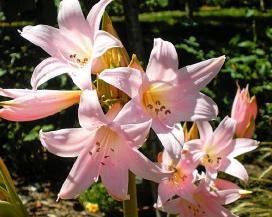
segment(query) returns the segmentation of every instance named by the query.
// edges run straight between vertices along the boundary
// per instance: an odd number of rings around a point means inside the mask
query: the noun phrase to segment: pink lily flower
[[[195,186],[193,184],[197,177],[197,170],[195,170],[197,166],[193,161],[192,157],[188,152],[184,154],[180,151],[178,157],[172,153],[168,153],[165,149],[162,154],[162,160],[161,164],[167,169],[173,170],[175,171],[169,178],[164,180],[159,184],[158,191],[158,203],[164,203],[168,200],[175,196],[178,196],[185,199],[189,201],[193,201],[192,195],[194,191]]]
[[[169,42],[158,38],[154,40],[154,45],[145,74],[139,70],[129,67],[121,67],[113,69],[105,69],[99,76],[99,78],[128,94],[133,99],[125,105],[130,108],[131,114],[136,113],[140,113],[148,119],[152,118],[152,127],[157,134],[166,134],[171,131],[175,123],[182,121],[209,120],[216,117],[218,110],[216,104],[207,96],[198,91],[206,86],[215,75],[217,74],[224,62],[225,58],[224,56],[217,58],[211,59],[179,69],[178,68],[178,57],[174,46]]]
[[[0,94],[1,96],[13,98],[13,100],[5,101],[0,102],[0,106],[4,107],[0,111],[0,117],[7,120],[12,121],[30,121],[40,119],[57,113],[79,102],[82,91],[69,91],[47,90],[40,90],[18,89],[0,89]]]
[[[66,157],[78,157],[59,193],[59,197],[63,199],[69,199],[74,197],[86,189],[101,176],[102,181],[108,191],[115,199],[122,200],[128,199],[128,170],[143,178],[159,182],[168,175],[168,172],[163,173],[161,168],[146,158],[138,149],[143,143],[151,125],[151,120],[144,122],[139,122],[137,115],[128,117],[124,108],[118,113],[119,108],[115,106],[105,115],[102,110],[95,90],[85,90],[81,97],[79,108],[79,122],[82,128],[74,128],[55,131],[45,133],[41,131],[40,138],[43,145],[51,152],[59,156]]]
[[[204,121],[197,122],[198,127],[200,135],[200,139],[193,140],[189,141],[184,144],[184,149],[189,151],[193,156],[193,158],[197,159],[204,166],[205,166],[208,177],[215,179],[218,171],[222,171],[238,178],[244,181],[248,181],[248,175],[243,165],[237,160],[234,158],[242,154],[253,150],[258,147],[258,142],[255,140],[244,138],[233,139],[234,134],[235,130],[236,121],[228,117],[225,117],[214,132],[209,122]]]
[[[257,108],[256,97],[254,96],[250,98],[250,97],[248,89],[248,84],[244,90],[244,87],[241,91],[239,84],[237,82],[237,92],[232,106],[231,117],[236,120],[237,123],[235,135],[239,138],[245,137],[246,138],[251,138],[254,133],[255,129],[255,121],[257,114]]]
[[[195,202],[193,203],[183,198],[179,198],[168,201],[163,204],[156,204],[155,206],[160,209],[171,214],[180,214],[181,217],[226,217],[239,217],[233,214],[221,205],[226,205],[231,203],[239,199],[244,192],[236,185],[232,183],[225,180],[216,180],[212,189],[209,188],[205,182],[201,182],[199,186],[195,189],[192,196]]]
[[[38,88],[42,84],[52,78],[62,74],[67,73],[78,87],[82,89],[91,88],[91,70],[94,60],[104,54],[107,49],[114,47],[122,47],[121,42],[109,33],[99,30],[100,21],[106,7],[112,0],[101,0],[92,8],[87,17],[87,20],[85,19],[79,4],[78,0],[62,0],[59,7],[58,20],[59,29],[47,25],[27,26],[20,32],[21,36],[45,50],[51,57],[44,60],[35,68],[31,80],[31,84],[34,89]]]

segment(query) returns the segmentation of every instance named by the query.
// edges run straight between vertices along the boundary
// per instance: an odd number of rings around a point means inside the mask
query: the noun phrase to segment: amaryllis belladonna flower
[[[175,196],[181,197],[189,201],[193,201],[192,195],[194,191],[194,186],[193,184],[196,179],[197,175],[196,166],[197,168],[197,163],[194,162],[189,152],[182,154],[181,150],[179,151],[179,155],[171,153],[169,153],[165,150],[163,150],[161,158],[161,162],[162,166],[171,170],[175,171],[169,178],[164,180],[159,184],[158,191],[158,203],[164,203],[168,200]]]
[[[58,20],[59,29],[47,25],[25,26],[21,32],[21,36],[22,36],[36,45],[39,46],[51,56],[40,63],[35,69],[31,79],[31,86],[36,89],[42,84],[52,78],[65,73],[68,73],[79,88],[84,89],[91,87],[91,70],[94,59],[99,57],[107,50],[112,47],[118,47],[122,46],[121,42],[110,34],[104,31],[99,30],[100,21],[106,7],[112,0],[101,0],[95,5],[93,7],[89,13],[86,20],[80,7],[78,0],[62,0],[59,7]]]
[[[194,202],[191,202],[183,198],[178,198],[162,203],[156,204],[155,206],[160,209],[171,214],[180,214],[181,217],[239,217],[233,214],[224,207],[223,206],[231,203],[235,201],[240,198],[243,194],[248,192],[242,190],[236,185],[230,182],[225,180],[217,179],[213,184],[212,188],[206,183],[202,180],[198,187],[195,187],[192,197],[194,200]]]
[[[119,109],[114,106],[105,116],[102,110],[95,91],[86,90],[81,96],[79,108],[79,121],[82,128],[76,128],[66,129],[44,133],[40,132],[40,138],[43,145],[51,152],[59,156],[66,157],[78,157],[71,171],[61,189],[59,195],[60,198],[67,199],[72,198],[79,194],[86,189],[101,176],[102,181],[109,193],[115,198],[119,200],[128,199],[128,170],[144,178],[158,182],[165,177],[168,172],[162,173],[163,170],[146,158],[138,149],[142,145],[151,125],[151,120],[139,123],[137,115],[131,116],[126,116],[126,110],[122,109],[118,114]]]
[[[257,108],[256,97],[254,96],[250,98],[248,87],[244,88],[241,90],[237,82],[237,92],[232,106],[231,117],[237,121],[235,136],[239,138],[245,137],[247,138],[251,138],[254,133],[255,129],[255,121],[257,113]]]
[[[122,67],[104,70],[99,76],[99,78],[127,93],[133,99],[125,105],[131,109],[131,115],[135,113],[139,113],[147,119],[152,118],[152,127],[157,134],[168,134],[172,129],[174,124],[181,121],[209,120],[216,117],[218,112],[216,104],[207,96],[199,92],[203,88],[210,82],[213,77],[217,74],[224,62],[225,58],[224,56],[217,58],[211,59],[179,69],[178,68],[178,57],[174,46],[170,42],[159,39],[155,39],[153,48],[146,71],[146,74],[138,70],[131,67]]]
[[[200,134],[200,139],[192,140],[189,141],[184,144],[184,149],[189,151],[194,157],[194,159],[198,159],[199,163],[205,166],[207,175],[211,178],[215,179],[218,171],[222,171],[238,178],[244,181],[248,181],[248,175],[243,165],[237,160],[234,158],[240,155],[253,150],[258,147],[258,142],[255,140],[244,138],[233,139],[235,131],[236,121],[229,117],[225,117],[214,132],[209,122],[205,121],[201,121],[197,122],[198,129]]]

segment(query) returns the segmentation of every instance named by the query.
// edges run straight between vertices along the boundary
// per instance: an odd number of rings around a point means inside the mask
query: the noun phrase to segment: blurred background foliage
[[[262,142],[259,149],[241,158],[248,169],[251,178],[248,184],[239,183],[244,187],[253,190],[254,194],[230,207],[238,214],[242,216],[272,216],[272,183],[271,179],[272,145],[271,137],[272,107],[271,99],[272,79],[272,2],[267,0],[141,0],[137,1],[132,0],[127,4],[126,0],[115,0],[107,9],[123,43],[131,54],[134,50],[129,43],[129,29],[124,27],[128,19],[125,13],[131,3],[136,2],[140,23],[140,30],[135,33],[137,38],[142,38],[142,49],[136,51],[145,66],[153,44],[153,38],[160,37],[175,44],[180,60],[180,67],[210,58],[226,54],[226,61],[220,73],[203,91],[214,99],[218,105],[220,112],[216,124],[226,115],[230,115],[231,106],[236,92],[236,80],[242,88],[249,84],[251,95],[256,95],[259,110],[256,122],[256,133],[253,137]],[[38,133],[41,128],[46,131],[77,126],[77,105],[58,114],[38,121],[20,123],[10,122],[0,119],[0,154],[10,168],[13,178],[20,180],[24,183],[49,181],[53,184],[52,190],[58,191],[69,171],[74,160],[55,157],[42,148],[38,138]],[[20,37],[18,32],[24,25],[34,25],[40,23],[51,25],[56,25],[57,8],[60,0],[5,0],[0,2],[0,88],[30,88],[30,78],[35,66],[48,55],[42,50]],[[98,203],[100,212],[111,213],[107,216],[117,216],[121,209],[120,204],[109,197],[102,185],[98,183],[90,190],[81,195],[80,200],[85,207],[86,203]],[[140,209],[147,216],[155,215],[152,206],[156,197],[156,185],[139,179],[138,184]],[[55,89],[69,89],[74,88],[72,82],[65,76],[61,76],[46,83],[42,88]],[[153,160],[157,159],[156,154],[161,148],[151,136],[150,146],[145,146],[142,151]],[[92,0],[80,0],[85,15],[96,1]],[[157,211],[156,216],[161,216]]]

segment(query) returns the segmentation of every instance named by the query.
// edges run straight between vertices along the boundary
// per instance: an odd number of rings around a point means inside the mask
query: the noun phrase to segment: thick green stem
[[[123,201],[124,217],[138,217],[138,213],[137,208],[138,210],[137,199],[137,193],[136,188],[135,175],[131,172],[129,172],[129,181],[128,192],[130,196],[130,200],[127,200]]]

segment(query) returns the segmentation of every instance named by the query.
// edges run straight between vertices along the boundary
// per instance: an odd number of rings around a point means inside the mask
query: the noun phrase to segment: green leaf
[[[252,49],[256,47],[256,43],[251,41],[242,41],[244,42],[240,42],[238,45],[238,47],[248,48],[252,48]]]
[[[21,217],[20,215],[18,216],[18,212],[17,214],[15,207],[9,203],[5,201],[0,201],[0,216],[3,217]]]

